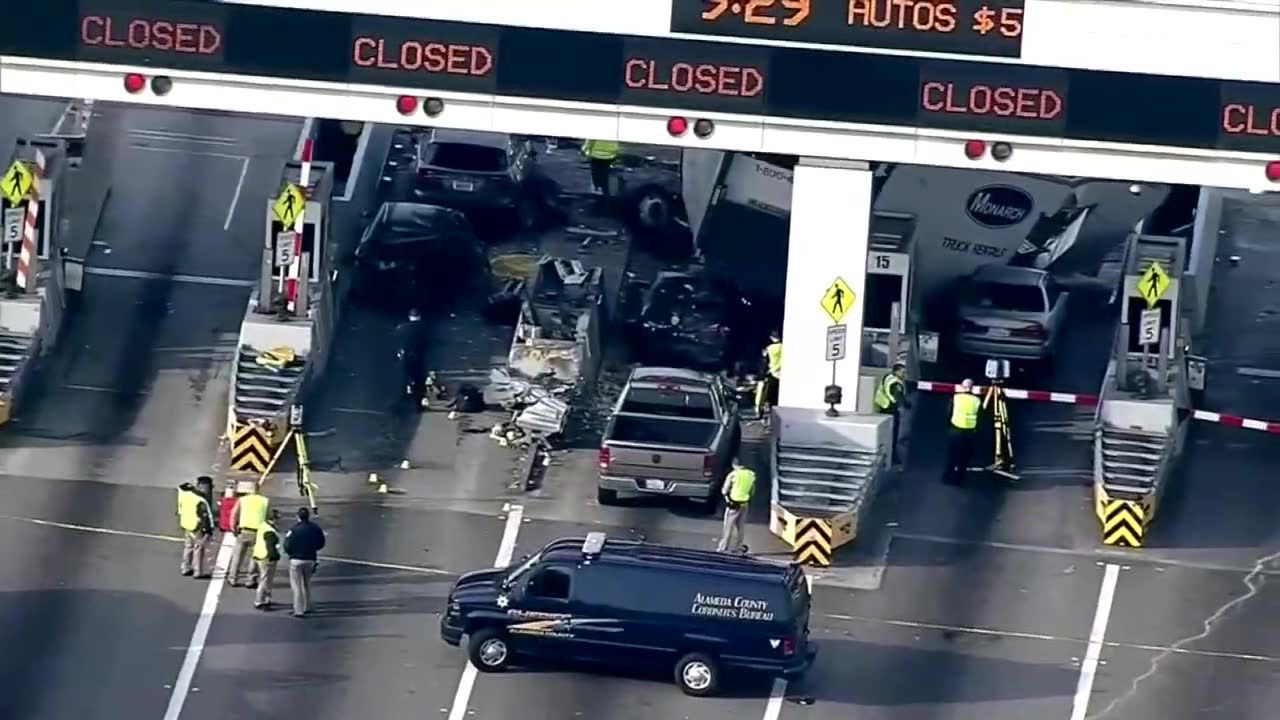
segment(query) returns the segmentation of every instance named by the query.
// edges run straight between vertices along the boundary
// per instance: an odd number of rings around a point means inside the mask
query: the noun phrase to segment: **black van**
[[[703,696],[714,694],[725,671],[746,669],[787,676],[803,674],[817,655],[809,640],[810,591],[801,568],[743,556],[606,538],[605,533],[590,533],[586,538],[559,539],[512,567],[477,571],[461,576],[450,593],[440,627],[443,640],[457,647],[466,635],[470,660],[482,672],[502,671],[519,655],[594,660],[617,664],[674,663],[674,680],[688,695]]]

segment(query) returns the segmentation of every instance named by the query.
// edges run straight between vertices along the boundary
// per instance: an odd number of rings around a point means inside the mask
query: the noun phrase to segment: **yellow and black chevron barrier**
[[[231,435],[231,470],[252,472],[258,474],[266,472],[271,463],[273,455],[273,444],[272,433],[269,427],[258,423],[234,424]]]
[[[793,542],[794,559],[800,563],[820,567],[830,567],[833,551],[833,528],[828,520],[815,518],[798,518],[796,526],[796,530]]]
[[[1147,507],[1141,502],[1130,500],[1110,500],[1101,504],[1100,515],[1103,532],[1104,545],[1137,548],[1142,547],[1148,519]]]

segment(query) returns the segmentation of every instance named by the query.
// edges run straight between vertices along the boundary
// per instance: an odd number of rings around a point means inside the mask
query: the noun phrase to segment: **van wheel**
[[[617,491],[603,488],[597,488],[597,503],[603,506],[613,506],[618,504],[618,495]]]
[[[508,638],[500,632],[491,628],[484,628],[471,635],[469,639],[468,655],[471,662],[480,672],[499,672],[505,670],[509,665],[512,653]]]
[[[716,692],[719,684],[719,669],[717,664],[710,656],[700,653],[689,653],[681,657],[675,666],[675,677],[676,683],[685,694],[697,697],[704,697],[712,695]]]

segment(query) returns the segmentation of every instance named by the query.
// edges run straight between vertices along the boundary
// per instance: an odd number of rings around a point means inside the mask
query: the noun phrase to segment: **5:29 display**
[[[701,18],[706,21],[715,21],[728,12],[742,16],[745,23],[760,25],[776,25],[780,19],[784,26],[793,27],[800,24],[809,17],[811,10],[811,0],[713,0],[710,7],[701,13]],[[788,17],[780,18],[767,13],[776,3],[792,13]]]

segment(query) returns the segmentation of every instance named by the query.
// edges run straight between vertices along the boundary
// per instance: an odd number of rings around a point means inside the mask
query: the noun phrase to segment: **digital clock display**
[[[673,0],[672,32],[782,40],[810,43],[1011,57],[1020,57],[1024,10],[1024,0]]]

